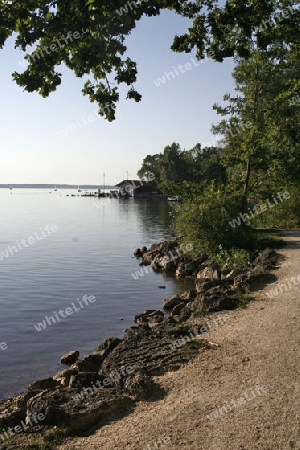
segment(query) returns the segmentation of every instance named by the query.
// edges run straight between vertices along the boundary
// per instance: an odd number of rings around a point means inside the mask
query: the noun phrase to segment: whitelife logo
[[[10,427],[5,430],[3,429],[0,435],[1,440],[4,441],[8,439],[29,429],[29,427],[32,427],[39,423],[37,422],[39,421],[43,421],[45,418],[44,414],[40,413],[38,414],[33,414],[27,418],[26,423],[23,421],[20,422],[20,425],[16,425],[15,427]]]
[[[58,227],[55,225],[48,225],[47,224],[43,231],[42,227],[39,231],[34,232],[34,237],[32,236],[28,238],[26,243],[26,239],[22,239],[19,243],[19,241],[15,241],[17,245],[9,246],[5,250],[0,253],[0,261],[21,251],[25,248],[27,248],[31,245],[35,244],[38,241],[40,241],[46,238],[52,234],[58,231]]]
[[[249,388],[249,396],[247,391],[244,391],[242,395],[236,400],[230,400],[230,404],[228,401],[221,407],[219,407],[209,414],[207,417],[210,421],[220,417],[224,412],[227,413],[233,409],[236,408],[241,405],[245,405],[248,401],[250,401],[254,399],[258,396],[264,395],[268,392],[268,387],[266,386],[258,386],[258,384],[255,388],[255,392],[253,388]]]
[[[162,77],[160,77],[153,81],[156,86],[159,87],[172,79],[174,79],[179,76],[196,67],[203,63],[204,60],[207,60],[213,58],[213,52],[209,52],[204,56],[206,57],[199,62],[198,62],[193,58],[191,58],[190,62],[192,63],[188,62],[183,65],[178,65],[177,68],[173,65],[173,71],[169,72],[165,71]]]
[[[45,320],[35,325],[34,326],[34,327],[38,332],[42,330],[46,329],[47,325],[57,324],[55,323],[60,322],[62,321],[58,315],[58,314],[64,319],[68,316],[72,315],[73,313],[81,310],[85,308],[83,305],[84,302],[87,307],[90,303],[94,303],[96,301],[96,297],[92,295],[88,297],[87,295],[84,295],[81,301],[78,297],[77,301],[80,307],[80,308],[76,307],[75,303],[73,302],[72,301],[71,306],[66,308],[65,310],[61,309],[57,312],[53,310],[53,314],[55,318],[52,316],[48,317],[49,316],[45,316]]]
[[[277,194],[277,198],[273,195],[272,197],[275,203],[271,204],[268,198],[266,201],[267,202],[263,204],[258,206],[254,206],[252,211],[250,208],[248,208],[249,214],[247,213],[244,214],[240,213],[240,217],[238,217],[232,221],[228,222],[233,229],[237,226],[241,225],[241,220],[242,218],[243,222],[252,218],[256,215],[258,215],[274,207],[280,203],[276,200],[279,199],[281,203],[285,200],[290,198],[290,194],[287,192],[282,193],[284,194],[278,193]]]
[[[91,383],[91,387],[84,387],[80,393],[73,396],[73,401],[79,402],[90,395],[91,395],[98,391],[99,389],[103,389],[104,387],[113,386],[117,381],[121,379],[122,376],[125,377],[133,373],[134,373],[134,369],[130,366],[124,367],[126,366],[121,366],[119,369],[115,368],[114,371],[109,374],[109,377],[105,378],[102,381],[98,379],[95,383]],[[96,388],[95,384],[98,386]]]

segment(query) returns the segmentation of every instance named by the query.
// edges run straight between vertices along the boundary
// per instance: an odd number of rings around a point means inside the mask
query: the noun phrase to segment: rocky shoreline
[[[22,433],[37,433],[42,434],[53,427],[66,428],[72,433],[80,433],[90,428],[109,414],[116,414],[134,406],[135,402],[148,397],[156,388],[153,377],[178,368],[189,360],[196,352],[208,350],[214,345],[201,336],[208,332],[213,321],[217,327],[226,319],[226,310],[231,310],[243,305],[249,289],[275,280],[269,271],[273,268],[278,258],[274,250],[267,249],[259,253],[247,270],[222,271],[203,254],[192,259],[188,254],[188,248],[179,247],[175,242],[165,242],[150,246],[149,250],[145,248],[135,250],[135,257],[141,258],[140,265],[150,265],[153,270],[175,272],[177,277],[190,276],[195,278],[195,289],[186,292],[180,296],[175,295],[164,300],[163,307],[168,314],[160,310],[148,310],[135,316],[136,325],[126,329],[123,339],[112,337],[104,340],[92,354],[79,360],[79,352],[73,351],[63,357],[62,362],[70,366],[66,369],[47,379],[36,381],[29,386],[26,392],[3,402],[0,406],[0,448],[4,449],[19,448],[14,446],[14,440]],[[215,315],[218,318],[207,320]]]

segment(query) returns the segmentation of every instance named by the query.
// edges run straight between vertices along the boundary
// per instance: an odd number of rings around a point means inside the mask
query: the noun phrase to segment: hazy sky
[[[0,147],[1,154],[0,183],[47,183],[102,184],[104,171],[107,184],[114,184],[125,178],[128,170],[129,179],[135,179],[145,156],[163,151],[164,147],[177,141],[183,149],[190,149],[198,142],[213,145],[215,138],[210,131],[211,124],[221,120],[212,109],[213,102],[221,102],[224,93],[233,90],[232,72],[234,64],[230,61],[221,64],[206,59],[200,64],[192,54],[176,54],[169,49],[174,35],[185,31],[191,22],[165,10],[159,17],[142,19],[127,41],[129,56],[138,63],[138,80],[136,87],[144,97],[140,103],[122,98],[117,108],[116,121],[110,124],[97,114],[97,105],[82,95],[83,80],[75,77],[71,71],[62,68],[63,76],[61,86],[45,100],[36,93],[26,93],[12,81],[11,74],[15,71],[22,72],[23,52],[13,49],[13,40],[7,41],[4,50],[0,51],[0,64],[1,82],[0,87],[1,103],[0,116],[1,124]],[[158,87],[153,81],[163,77],[165,71],[172,71],[176,76]],[[182,74],[177,66],[190,63],[192,68]],[[71,132],[69,124],[74,124],[78,127]]]

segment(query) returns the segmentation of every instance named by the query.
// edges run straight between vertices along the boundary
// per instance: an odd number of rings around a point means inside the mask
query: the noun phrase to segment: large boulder
[[[231,310],[235,308],[237,304],[237,299],[235,291],[225,286],[215,286],[202,293],[198,294],[195,300],[190,305],[189,303],[189,307],[193,312],[193,317],[197,317],[204,316],[208,314],[216,311],[227,310]]]

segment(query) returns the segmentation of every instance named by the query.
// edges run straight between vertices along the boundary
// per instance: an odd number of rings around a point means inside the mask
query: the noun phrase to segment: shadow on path
[[[291,230],[282,230],[278,233],[279,235],[280,236],[285,238],[284,241],[286,245],[286,248],[291,249],[300,249],[300,229],[295,229]]]

